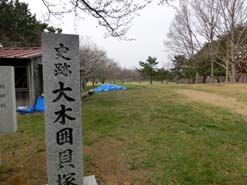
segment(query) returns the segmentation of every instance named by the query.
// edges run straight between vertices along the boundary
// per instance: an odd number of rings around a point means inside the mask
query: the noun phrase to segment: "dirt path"
[[[181,90],[183,89],[175,91],[178,92],[176,93],[182,94],[188,97],[193,100],[198,101],[199,101],[217,106],[224,107],[229,109],[234,112],[247,116],[247,104],[242,104],[244,103],[238,102],[235,98],[229,97],[225,97],[212,93],[205,92],[193,90]]]

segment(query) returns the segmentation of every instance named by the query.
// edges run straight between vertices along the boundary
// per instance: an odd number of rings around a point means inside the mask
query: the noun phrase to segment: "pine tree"
[[[14,47],[19,46],[23,47],[32,46],[41,46],[41,33],[45,30],[51,32],[59,32],[63,31],[59,28],[55,28],[47,24],[37,20],[35,15],[32,15],[28,7],[28,4],[21,2],[17,0],[13,1],[14,0],[1,0],[0,3],[0,43],[5,47]]]

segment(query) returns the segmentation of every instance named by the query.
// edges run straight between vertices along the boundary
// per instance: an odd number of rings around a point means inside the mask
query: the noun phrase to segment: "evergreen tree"
[[[159,81],[160,79],[160,81],[162,85],[164,80],[169,78],[169,71],[168,71],[163,68],[161,68],[157,70],[156,77]]]
[[[158,63],[157,60],[157,58],[149,56],[147,60],[147,62],[144,62],[140,61],[139,64],[141,67],[140,69],[137,69],[141,74],[143,77],[148,78],[149,78],[150,82],[151,85],[152,83],[152,82],[156,74],[156,67]]]
[[[28,8],[28,4],[21,2],[17,0],[13,1],[14,0],[1,0],[0,3],[0,42],[4,47],[23,46],[21,47],[32,46],[41,46],[41,33],[46,30],[50,32],[61,32],[61,29],[52,27],[45,23],[43,23],[37,20],[35,15],[32,15]]]
[[[173,73],[175,77],[177,83],[180,79],[181,79],[185,77],[184,71],[184,67],[186,60],[185,56],[183,55],[177,55],[173,57],[175,58],[173,59],[172,60],[173,68],[171,70]]]

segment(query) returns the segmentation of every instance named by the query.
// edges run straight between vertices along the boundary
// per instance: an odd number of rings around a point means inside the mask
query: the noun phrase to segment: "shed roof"
[[[26,48],[22,47],[17,47],[13,48],[0,48],[0,58],[14,58],[25,59],[38,57],[42,55],[42,48],[38,47],[30,47]]]

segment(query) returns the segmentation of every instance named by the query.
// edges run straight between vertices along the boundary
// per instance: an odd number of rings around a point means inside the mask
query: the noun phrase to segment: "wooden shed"
[[[15,70],[15,78],[16,98],[16,102],[17,106],[25,106],[29,105],[34,104],[37,97],[43,93],[43,85],[42,62],[42,48],[0,48],[0,66],[13,66]]]

